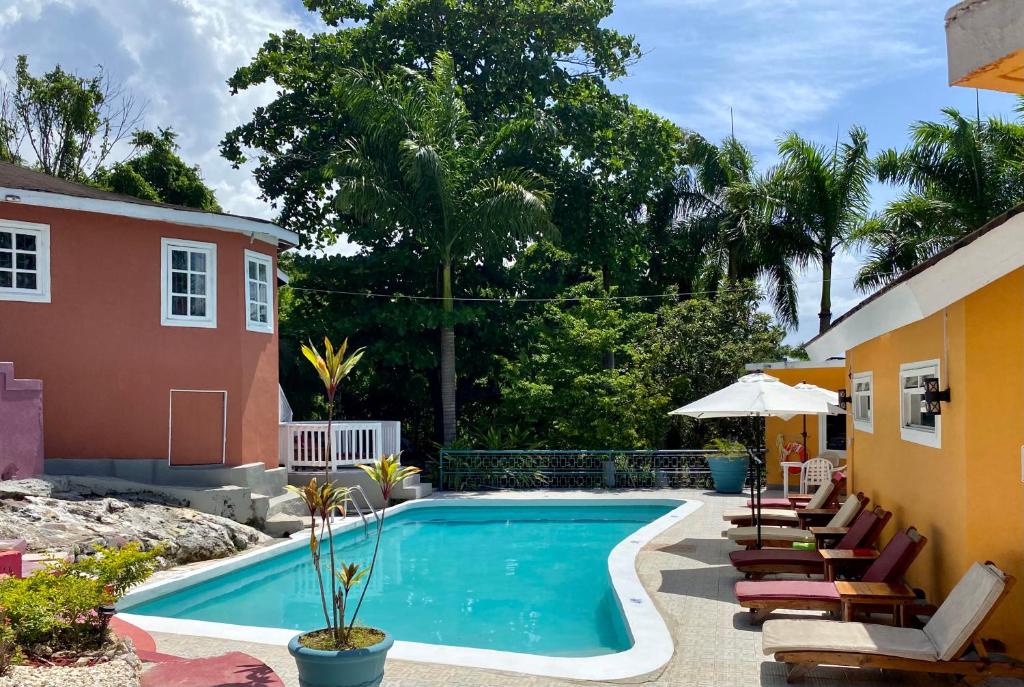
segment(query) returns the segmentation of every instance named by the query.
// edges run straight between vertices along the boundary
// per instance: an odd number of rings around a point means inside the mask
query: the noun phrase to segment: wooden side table
[[[856,606],[866,605],[885,606],[891,606],[895,625],[905,628],[907,619],[906,612],[906,607],[916,602],[916,597],[913,591],[903,583],[876,583],[839,581],[834,583],[841,598],[842,619],[846,622],[852,621]]]
[[[824,563],[824,575],[826,581],[835,581],[837,568],[852,564],[863,564],[877,559],[879,555],[878,551],[871,549],[823,549],[818,552],[822,556]]]

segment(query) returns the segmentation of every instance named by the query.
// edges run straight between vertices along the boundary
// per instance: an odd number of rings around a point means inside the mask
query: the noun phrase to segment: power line
[[[662,299],[674,299],[712,295],[725,292],[750,292],[760,290],[757,285],[746,287],[734,286],[711,290],[684,292],[676,292],[657,294],[610,296],[566,296],[547,298],[523,297],[510,296],[506,297],[453,297],[452,301],[465,302],[526,303],[554,303],[577,302],[586,300],[595,301],[638,301]],[[438,296],[425,296],[339,290],[291,286],[287,284],[282,286],[292,291],[377,299],[420,301],[441,301],[445,298]],[[830,278],[829,283],[850,277],[844,276]],[[890,276],[897,273],[892,272],[882,276]]]

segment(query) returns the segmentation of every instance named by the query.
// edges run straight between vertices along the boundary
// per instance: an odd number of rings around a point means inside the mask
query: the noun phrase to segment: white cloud
[[[218,145],[225,132],[247,120],[253,108],[273,98],[273,86],[262,86],[232,97],[225,82],[237,67],[247,64],[271,32],[293,27],[308,33],[316,29],[315,17],[290,0],[263,0],[243,3],[231,0],[165,0],[141,2],[137,0],[0,0],[0,59],[9,68],[18,53],[28,54],[31,68],[36,74],[57,64],[90,75],[101,64],[112,78],[123,83],[137,98],[147,102],[145,126],[171,126],[178,132],[184,160],[200,165],[207,183],[214,188],[222,205],[228,212],[272,218],[274,211],[261,199],[250,168],[236,170],[219,155]]]

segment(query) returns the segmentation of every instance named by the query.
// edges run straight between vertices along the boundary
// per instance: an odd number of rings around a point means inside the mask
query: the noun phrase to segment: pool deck
[[[704,506],[647,544],[637,558],[638,575],[659,609],[676,643],[674,655],[662,670],[644,676],[612,682],[585,682],[434,664],[394,660],[387,663],[383,687],[566,687],[584,684],[632,684],[653,687],[692,687],[786,686],[784,667],[761,653],[760,628],[749,624],[746,612],[735,603],[733,585],[740,577],[728,563],[728,552],[737,548],[722,537],[722,510],[744,505],[745,497],[719,495],[699,490],[659,490],[626,492],[502,492],[468,497],[483,498],[674,498],[703,501]],[[255,656],[272,668],[288,687],[298,687],[295,666],[286,648],[263,644],[153,633],[159,651],[181,656],[202,657],[238,651]],[[818,668],[802,683],[813,686],[952,685],[953,680],[920,675],[837,668]],[[1020,685],[1017,681],[990,680],[986,685]]]

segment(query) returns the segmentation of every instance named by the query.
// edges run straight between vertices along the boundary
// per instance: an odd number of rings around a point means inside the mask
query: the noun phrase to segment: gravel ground
[[[8,676],[0,677],[0,687],[140,687],[141,663],[133,652],[92,667],[60,667],[38,668],[15,666]]]

